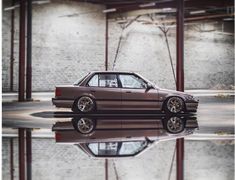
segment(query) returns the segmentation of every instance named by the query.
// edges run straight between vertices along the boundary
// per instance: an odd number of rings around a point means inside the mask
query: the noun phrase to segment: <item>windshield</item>
[[[95,143],[90,143],[89,142],[88,147],[92,153],[96,156],[114,156],[112,157],[121,156],[133,156],[137,154],[143,150],[147,147],[147,142],[145,141],[136,141],[134,142],[113,142]]]
[[[79,79],[72,84],[77,85],[78,85],[91,73],[86,74],[85,76],[81,76],[83,77]]]

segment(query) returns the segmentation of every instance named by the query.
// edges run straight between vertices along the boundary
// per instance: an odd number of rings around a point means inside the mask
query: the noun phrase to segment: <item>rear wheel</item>
[[[86,118],[82,117],[82,118],[75,119],[73,123],[74,127],[79,133],[84,134],[88,134],[92,133],[95,128],[96,123],[95,120],[90,118]]]
[[[95,102],[91,97],[87,96],[83,96],[81,97],[75,101],[74,105],[72,110],[75,112],[86,113],[90,113],[94,111],[95,109]]]
[[[173,117],[169,118],[166,122],[166,125],[165,126],[167,131],[174,134],[182,132],[184,130],[184,126],[185,126],[184,122],[181,118],[177,117]]]
[[[184,103],[183,99],[182,99],[179,97],[171,97],[166,101],[165,106],[165,110],[170,113],[177,114],[175,113],[179,113],[184,110]]]

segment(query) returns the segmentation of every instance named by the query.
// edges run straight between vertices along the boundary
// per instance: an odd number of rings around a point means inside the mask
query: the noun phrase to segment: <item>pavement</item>
[[[25,127],[28,128],[44,129],[40,131],[34,131],[36,136],[47,136],[51,138],[52,134],[50,129],[55,122],[60,121],[70,120],[71,118],[69,114],[71,114],[71,109],[56,108],[51,104],[51,99],[55,94],[52,92],[37,92],[32,94],[34,101],[24,102],[17,102],[17,93],[3,93],[3,99],[2,97],[3,105],[2,107],[3,113],[2,112],[3,119],[2,123],[3,127],[3,135],[6,136],[16,135],[17,131],[11,128]],[[196,114],[199,126],[199,130],[196,131],[193,136],[190,136],[190,138],[202,139],[211,138],[217,138],[234,139],[234,90],[190,90],[185,92],[187,92],[194,95],[199,98],[199,105],[198,110]],[[55,117],[55,113],[64,114],[65,116],[59,117]]]

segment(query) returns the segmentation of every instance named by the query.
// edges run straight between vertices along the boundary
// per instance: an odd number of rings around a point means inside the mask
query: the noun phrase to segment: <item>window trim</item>
[[[120,79],[120,75],[129,75],[137,77],[143,81],[146,85],[148,84],[145,80],[137,75],[138,74],[132,73],[131,74],[125,73],[127,74],[123,73],[119,73],[118,76],[118,80],[119,78],[120,84],[122,89],[147,89],[145,88],[135,88],[131,87],[133,88],[129,87],[123,87],[122,83]]]
[[[95,73],[87,80],[86,85],[86,87],[90,87],[101,88],[121,88],[121,86],[119,85],[121,85],[119,81],[118,74],[116,73]],[[102,75],[115,75],[117,80],[117,85],[119,86],[115,87],[109,87],[99,86],[99,76]],[[91,80],[95,75],[98,75],[98,86],[89,86],[89,83]]]

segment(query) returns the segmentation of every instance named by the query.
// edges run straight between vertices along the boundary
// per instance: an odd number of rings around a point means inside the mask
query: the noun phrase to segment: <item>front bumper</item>
[[[57,106],[55,107],[68,108],[72,108],[74,101],[75,100],[68,100],[62,99],[52,98],[52,101],[53,105]]]
[[[186,111],[195,112],[197,111],[199,101],[197,100],[193,101],[187,101],[185,102],[186,110]]]

